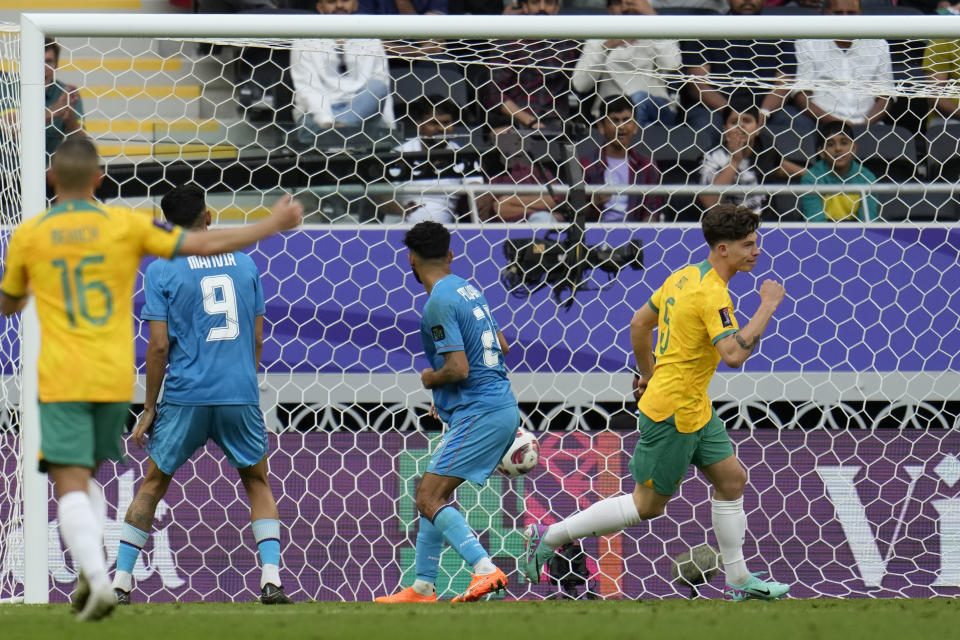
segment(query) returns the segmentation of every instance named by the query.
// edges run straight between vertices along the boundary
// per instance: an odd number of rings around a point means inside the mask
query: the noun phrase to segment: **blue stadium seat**
[[[804,164],[817,153],[817,134],[813,132],[802,136],[791,129],[771,129],[770,132],[773,137],[773,147],[784,157]]]
[[[395,96],[405,103],[409,103],[421,97],[435,94],[452,99],[460,106],[467,104],[467,90],[466,81],[460,67],[455,64],[445,64],[428,61],[402,61],[401,64],[391,64],[390,73],[394,80],[394,88]]]
[[[880,203],[880,213],[883,221],[893,222],[900,221],[923,222],[952,222],[958,220],[957,201],[945,193],[903,193],[901,194],[881,194],[876,197]]]
[[[960,121],[952,120],[935,120],[927,131],[926,136],[928,143],[928,176],[935,181],[957,182],[960,178]]]
[[[913,135],[908,131],[900,127],[880,123],[868,127],[855,127],[854,131],[856,136],[857,154],[861,159],[876,157],[888,162],[907,162],[915,165],[917,158],[917,150]]]
[[[685,125],[680,125],[670,128],[658,125],[650,125],[641,129],[638,133],[635,141],[645,153],[661,164],[668,163],[674,164],[687,161],[698,161],[705,151],[710,150],[705,147],[704,136]]]

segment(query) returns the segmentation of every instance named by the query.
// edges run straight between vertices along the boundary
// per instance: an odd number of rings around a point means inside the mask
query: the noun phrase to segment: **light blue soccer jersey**
[[[421,324],[421,336],[427,358],[436,371],[444,365],[444,353],[464,350],[469,366],[468,378],[456,383],[433,389],[434,404],[441,418],[449,424],[454,416],[479,415],[516,404],[507,375],[497,335],[499,329],[481,292],[464,279],[450,274],[436,283],[424,308]]]
[[[164,402],[183,405],[235,405],[260,404],[255,364],[254,317],[264,315],[265,305],[258,269],[249,257],[241,251],[209,257],[187,256],[168,260],[158,259],[148,266],[144,279],[146,303],[141,312],[142,320],[167,321],[169,341],[169,372],[166,378],[163,396]]]

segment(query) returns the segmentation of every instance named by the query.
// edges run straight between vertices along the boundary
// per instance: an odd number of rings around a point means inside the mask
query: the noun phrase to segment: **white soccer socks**
[[[434,583],[419,579],[416,579],[412,586],[413,590],[420,595],[425,596],[435,595],[436,591]]]
[[[107,513],[107,505],[102,488],[97,481],[92,478],[88,482],[87,494],[90,501],[91,508],[98,525],[98,535],[102,541]]]
[[[485,556],[474,564],[472,573],[475,575],[488,575],[494,573],[497,569],[489,556]]]
[[[742,549],[746,527],[746,520],[742,497],[733,501],[719,501],[712,498],[712,522],[715,536],[721,553],[727,584],[734,585],[741,585],[752,576],[747,568]]]
[[[58,515],[61,537],[70,553],[76,568],[83,572],[94,591],[109,587],[106,564],[103,549],[102,524],[95,513],[88,494],[80,491],[73,491],[62,496],[58,502]]]
[[[598,501],[586,509],[548,527],[542,541],[551,548],[556,548],[562,545],[587,536],[599,536],[619,531],[639,523],[640,518],[631,493]]]

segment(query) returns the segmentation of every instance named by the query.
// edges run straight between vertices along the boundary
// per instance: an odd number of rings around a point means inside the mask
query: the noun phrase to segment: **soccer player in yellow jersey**
[[[38,380],[40,419],[41,470],[49,473],[56,489],[61,537],[81,575],[73,598],[78,620],[95,620],[110,614],[116,603],[103,552],[104,498],[93,476],[100,460],[123,460],[121,436],[134,387],[134,345],[132,319],[133,288],[140,259],[147,254],[170,258],[180,254],[214,255],[236,250],[284,230],[298,226],[302,218],[302,207],[285,196],[273,208],[272,215],[258,223],[224,230],[190,232],[121,207],[106,206],[93,199],[102,177],[97,150],[87,137],[72,137],[62,143],[53,156],[51,168],[57,203],[41,215],[19,225],[10,239],[0,291],[0,312],[7,316],[22,311],[31,292],[35,297],[41,332]]]
[[[713,486],[712,521],[732,599],[776,599],[788,593],[789,585],[761,579],[747,570],[742,551],[746,522],[742,496],[747,477],[736,456],[724,426],[713,409],[706,391],[720,361],[733,368],[740,367],[755,349],[772,316],[785,294],[783,285],[768,279],[760,285],[760,305],[746,326],[739,328],[726,284],[736,273],[752,271],[760,254],[757,232],[760,217],[745,207],[722,204],[709,209],[702,219],[702,230],[710,251],[705,261],[674,271],[634,316],[630,325],[630,338],[640,374],[634,393],[638,397],[640,438],[629,466],[637,485],[633,493],[605,499],[551,526],[531,523],[524,532],[526,542],[522,568],[528,580],[538,583],[541,569],[557,547],[582,537],[606,535],[660,515],[693,463]]]

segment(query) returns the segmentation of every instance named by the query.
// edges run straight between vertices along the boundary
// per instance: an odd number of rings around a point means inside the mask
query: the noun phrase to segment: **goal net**
[[[270,433],[270,472],[283,526],[282,579],[294,599],[369,600],[411,581],[416,533],[415,486],[444,427],[427,415],[431,396],[420,386],[419,314],[426,296],[409,271],[402,239],[408,224],[424,218],[447,222],[453,231],[454,271],[481,287],[511,346],[507,363],[526,427],[538,436],[541,459],[535,471],[515,480],[495,473],[483,487],[461,486],[456,500],[499,566],[512,576],[506,598],[690,596],[670,572],[674,559],[712,538],[708,484],[692,470],[663,516],[616,535],[583,541],[583,554],[533,588],[513,578],[525,523],[551,523],[602,498],[633,490],[628,462],[638,440],[627,324],[670,272],[706,258],[698,217],[714,202],[743,202],[762,213],[760,266],[729,284],[742,323],[757,307],[759,282],[770,276],[785,283],[787,295],[758,351],[739,372],[722,367],[709,390],[750,478],[746,494],[748,565],[792,585],[792,596],[921,597],[958,594],[960,586],[960,310],[953,284],[960,281],[956,201],[960,45],[944,41],[943,25],[929,18],[862,17],[845,20],[842,33],[823,18],[699,21],[631,16],[473,18],[458,34],[443,17],[418,23],[343,16],[90,17],[30,17],[61,46],[55,78],[68,98],[48,98],[46,136],[16,115],[45,108],[21,97],[19,31],[11,25],[1,35],[4,111],[2,174],[3,243],[14,224],[44,207],[40,192],[20,188],[19,164],[38,169],[41,141],[80,127],[96,141],[104,161],[103,200],[159,214],[159,198],[173,186],[192,181],[206,189],[215,224],[240,224],[263,216],[280,193],[293,192],[309,213],[303,229],[261,243],[249,252],[261,271],[267,305],[260,399]],[[235,472],[211,445],[177,472],[134,573],[138,599],[247,601],[256,593],[259,578],[247,504]],[[65,601],[76,574],[56,535],[56,505],[23,498],[22,486],[34,463],[22,444],[20,326],[16,317],[0,325],[3,378],[0,430],[0,598],[20,598],[33,567],[23,552],[24,539],[46,538],[50,601]],[[97,474],[108,498],[107,553],[114,562],[122,519],[147,464],[144,452],[128,441],[126,465],[104,464]],[[449,548],[442,556],[439,595],[464,590],[470,574]],[[861,67],[839,69],[833,40],[796,39],[817,35],[855,39]],[[141,403],[146,327],[139,323],[137,402]],[[722,597],[722,577],[699,587],[700,595]],[[24,523],[29,510],[42,511],[40,529]]]

